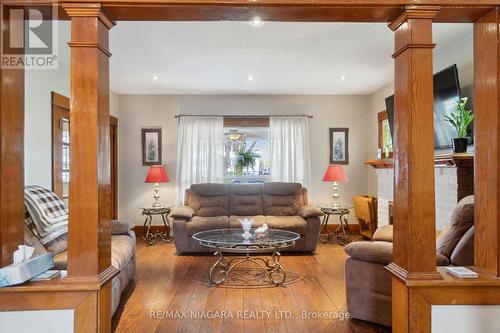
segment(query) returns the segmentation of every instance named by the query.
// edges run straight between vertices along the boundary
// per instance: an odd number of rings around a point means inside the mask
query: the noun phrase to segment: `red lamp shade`
[[[328,182],[347,182],[348,180],[341,165],[335,164],[330,164],[327,169],[323,178],[323,181]]]
[[[165,169],[162,165],[153,165],[155,166],[151,166],[148,172],[147,176],[145,180],[145,183],[164,183],[169,182],[169,178],[167,173]]]

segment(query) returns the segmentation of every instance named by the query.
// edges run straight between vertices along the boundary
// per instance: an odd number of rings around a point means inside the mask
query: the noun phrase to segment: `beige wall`
[[[352,195],[367,193],[367,172],[363,163],[368,153],[368,138],[366,134],[369,128],[367,118],[369,105],[367,96],[185,96],[163,95],[119,95],[120,114],[119,131],[119,197],[119,216],[139,224],[143,222],[138,207],[144,205],[150,205],[152,200],[152,185],[143,183],[148,169],[142,166],[140,133],[141,127],[150,127],[161,126],[163,130],[163,160],[172,181],[168,184],[162,184],[161,191],[162,202],[173,205],[175,196],[176,152],[178,120],[173,117],[177,114],[191,114],[242,115],[261,114],[268,115],[291,114],[309,114],[314,116],[310,123],[311,157],[312,178],[311,199],[314,202],[328,201],[330,193],[330,184],[322,182],[321,179],[328,164],[329,153],[328,140],[328,127],[349,127],[349,144],[350,164],[344,167],[350,182],[341,185],[341,197],[350,203]]]

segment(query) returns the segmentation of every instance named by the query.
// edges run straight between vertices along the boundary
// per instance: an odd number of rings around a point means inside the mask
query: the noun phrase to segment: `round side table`
[[[323,243],[327,243],[335,236],[340,244],[345,245],[349,242],[351,237],[349,228],[348,223],[348,219],[349,211],[350,207],[345,206],[335,207],[328,205],[322,205],[318,206],[325,215],[323,221],[323,229],[319,239]],[[327,228],[329,220],[331,215],[335,215],[339,216],[340,225],[333,231],[327,232]]]
[[[170,235],[170,225],[168,216],[171,211],[171,207],[140,207],[143,216],[146,216],[144,223],[144,227],[145,231],[141,237],[149,244],[147,245],[152,245],[156,242],[156,238],[159,236],[163,242],[170,242],[174,239]],[[151,232],[151,226],[154,215],[160,215],[162,219],[163,225],[166,231],[161,231]]]

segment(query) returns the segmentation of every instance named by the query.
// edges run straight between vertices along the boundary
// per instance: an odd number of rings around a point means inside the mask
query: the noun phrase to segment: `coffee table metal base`
[[[240,256],[227,259],[224,255],[222,251],[217,251],[213,254],[216,256],[216,261],[212,266],[209,272],[209,280],[216,285],[219,285],[225,282],[234,268],[246,262],[251,262],[255,264],[265,273],[267,277],[274,285],[278,286],[282,284],[286,281],[286,273],[280,262],[280,253],[277,251],[273,251],[271,258],[265,259],[258,257],[252,257],[248,252],[245,257]]]

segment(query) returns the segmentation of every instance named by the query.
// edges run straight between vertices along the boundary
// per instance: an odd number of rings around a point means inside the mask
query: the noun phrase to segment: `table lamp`
[[[165,169],[162,165],[152,165],[149,169],[147,176],[144,183],[154,183],[154,202],[152,206],[156,208],[161,207],[161,203],[159,201],[160,196],[159,193],[159,183],[164,183],[169,182],[168,174]]]
[[[332,195],[332,201],[333,199],[332,207],[336,209],[340,207],[339,197],[338,190],[339,186],[338,182],[347,182],[348,180],[341,165],[335,164],[330,164],[327,169],[323,178],[323,181],[328,182],[333,182],[332,187],[333,192]]]

